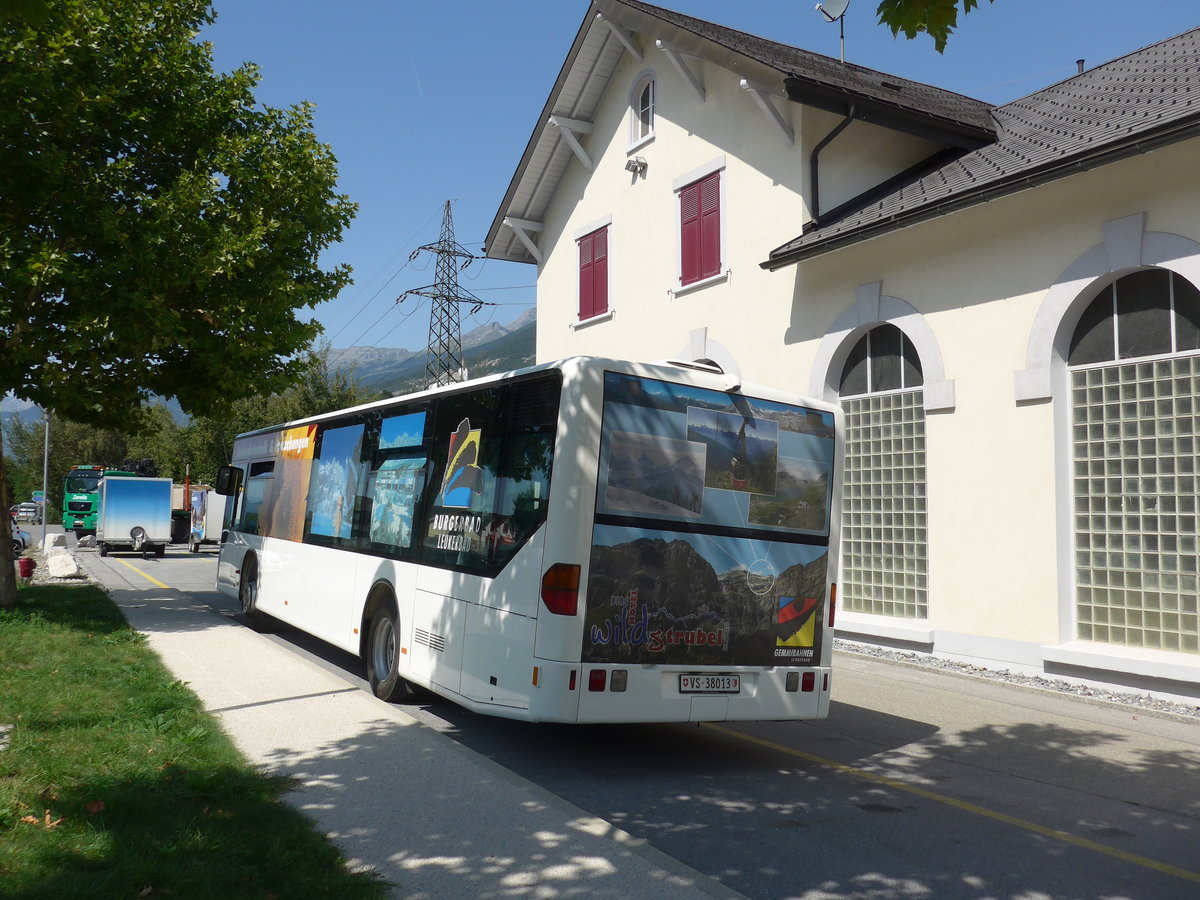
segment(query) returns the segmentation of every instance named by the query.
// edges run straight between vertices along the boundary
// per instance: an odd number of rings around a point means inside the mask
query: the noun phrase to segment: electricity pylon
[[[471,303],[469,314],[477,313],[484,305],[496,305],[482,300],[458,285],[458,273],[477,258],[455,241],[450,201],[445,202],[440,238],[437,243],[420,246],[410,256],[410,261],[423,251],[437,254],[435,284],[406,291],[396,302],[402,302],[409,294],[431,298],[430,324],[426,360],[427,386],[432,387],[465,380],[468,375],[462,361],[460,305]]]

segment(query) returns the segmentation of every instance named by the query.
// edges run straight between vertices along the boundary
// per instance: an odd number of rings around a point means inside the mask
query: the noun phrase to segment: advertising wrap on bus
[[[583,660],[596,663],[799,666],[816,664],[822,629],[820,611],[826,591],[835,425],[830,413],[728,393],[606,372],[596,511],[589,568]]]
[[[395,701],[423,687],[479,712],[534,721],[590,723],[818,719],[828,713],[836,586],[840,411],[834,404],[744,385],[714,367],[577,357],[265,428],[236,438],[229,473],[218,473],[218,488],[230,498],[217,570],[217,588],[237,601],[244,622],[261,629],[277,619],[361,657],[375,696]]]

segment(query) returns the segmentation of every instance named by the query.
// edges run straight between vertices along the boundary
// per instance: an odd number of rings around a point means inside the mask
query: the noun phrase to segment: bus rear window
[[[829,535],[835,421],[830,413],[784,403],[610,372],[606,373],[604,410],[597,501],[597,516],[640,519],[774,531]]]

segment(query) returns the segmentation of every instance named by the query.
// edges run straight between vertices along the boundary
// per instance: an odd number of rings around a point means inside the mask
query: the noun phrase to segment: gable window
[[[655,100],[655,80],[652,73],[644,73],[634,84],[630,97],[630,150],[649,142],[654,136]]]
[[[720,171],[715,171],[679,189],[680,211],[680,285],[685,286],[719,275],[722,267],[721,252],[721,192]]]
[[[608,312],[608,227],[606,226],[578,238],[579,256],[579,321],[595,318]]]

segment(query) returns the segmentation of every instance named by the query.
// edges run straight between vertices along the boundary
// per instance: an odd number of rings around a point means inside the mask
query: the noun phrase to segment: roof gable
[[[539,261],[536,235],[566,169],[578,158],[570,143],[574,137],[552,123],[552,118],[586,128],[592,120],[625,53],[640,54],[646,36],[662,38],[677,50],[763,84],[794,101],[842,112],[854,106],[856,118],[937,140],[953,147],[972,148],[993,139],[994,128],[988,104],[928,85],[897,78],[635,0],[595,0],[589,6],[484,242],[488,257],[527,262]]]

